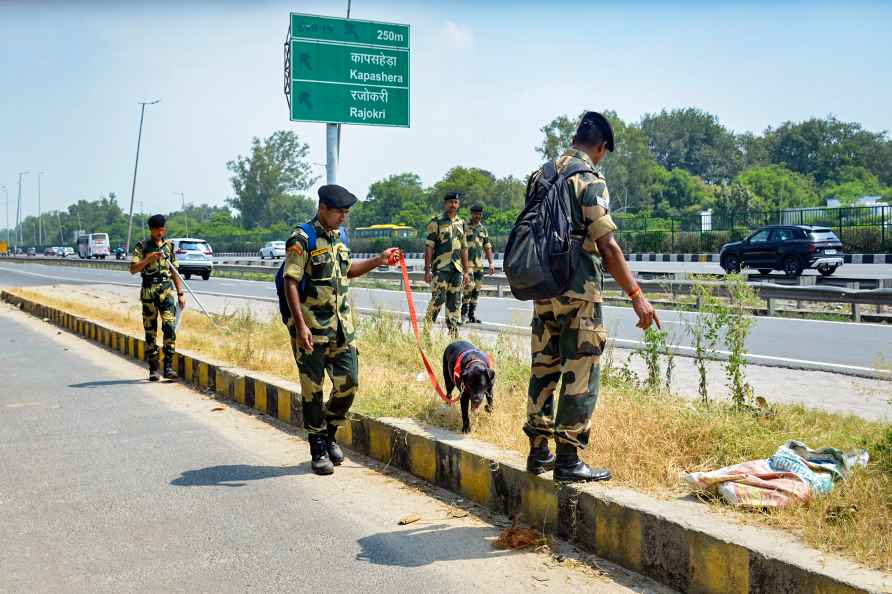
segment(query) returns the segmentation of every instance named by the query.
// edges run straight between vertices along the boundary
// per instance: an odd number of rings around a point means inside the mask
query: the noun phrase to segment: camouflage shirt
[[[286,243],[286,259],[284,265],[284,275],[299,282],[307,275],[308,280],[301,298],[302,315],[313,336],[315,342],[337,342],[340,327],[347,344],[352,343],[355,334],[352,313],[347,297],[349,281],[347,274],[351,263],[348,247],[342,242],[338,231],[327,232],[315,217],[312,221],[317,234],[316,249],[308,251],[309,240],[303,228],[296,229]],[[294,324],[293,318],[288,324]]]
[[[470,266],[475,270],[482,270],[484,266],[484,257],[486,249],[492,249],[492,245],[490,241],[487,229],[482,222],[475,225],[470,222],[466,224],[466,234],[468,249],[468,258]]]
[[[466,237],[464,221],[458,216],[451,220],[445,213],[437,217],[433,218],[427,226],[427,237],[425,245],[433,249],[432,260],[432,269],[434,273],[452,266],[459,272],[464,272],[461,254],[462,250],[468,248]]]
[[[133,249],[132,262],[137,263],[153,252],[161,252],[162,256],[159,261],[146,266],[140,274],[145,279],[150,279],[157,277],[169,281],[172,276],[169,265],[179,267],[176,259],[174,246],[171,241],[163,241],[160,247],[150,237],[137,242]]]
[[[582,253],[568,290],[563,296],[587,301],[602,302],[603,278],[603,270],[602,261],[595,241],[617,229],[609,213],[609,196],[606,181],[598,172],[574,174],[570,179],[575,191],[571,212],[573,229],[583,235]],[[562,172],[572,163],[581,161],[590,168],[594,170],[594,164],[584,152],[572,148],[565,151],[556,161],[557,171]],[[537,176],[541,175],[541,170],[533,174]]]

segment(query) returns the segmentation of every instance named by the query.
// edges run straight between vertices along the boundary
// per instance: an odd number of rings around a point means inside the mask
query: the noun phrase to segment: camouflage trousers
[[[460,322],[460,306],[463,275],[454,268],[437,271],[432,289],[432,299],[426,311],[425,320],[429,325],[435,319],[444,303],[446,307],[446,324],[451,334],[457,332]]]
[[[476,305],[477,303],[484,273],[482,268],[476,269],[471,272],[471,281],[467,287],[464,290],[462,298],[462,306],[471,305]]]
[[[600,358],[607,339],[607,332],[603,325],[601,304],[565,297],[558,297],[554,299],[535,301],[531,343],[532,359],[527,408],[528,418],[523,430],[529,437],[546,439],[553,436],[558,443],[567,443],[583,449],[588,445],[591,425],[591,417],[597,402],[600,377]],[[554,395],[559,380],[561,390],[555,416]]]
[[[176,305],[175,291],[170,281],[150,285],[141,289],[140,297],[142,306],[142,313],[146,344],[145,351],[146,360],[157,365],[159,360],[159,351],[156,341],[158,326],[158,318],[160,314],[163,337],[163,351],[166,362],[171,361],[174,353],[176,337],[175,329]]]
[[[347,414],[353,402],[358,386],[359,369],[358,364],[358,351],[354,342],[334,341],[321,343],[316,342],[312,351],[304,352],[298,346],[294,325],[289,325],[293,354],[299,371],[302,399],[302,410],[305,430],[312,435],[326,433],[328,425],[338,426],[345,423]],[[332,388],[328,401],[323,403],[323,382],[326,371],[332,384]]]

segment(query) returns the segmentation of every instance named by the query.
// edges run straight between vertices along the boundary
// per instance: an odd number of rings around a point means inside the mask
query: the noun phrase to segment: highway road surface
[[[0,368],[5,388],[0,393],[0,592],[83,593],[160,592],[366,592],[370,593],[423,592],[571,592],[600,593],[669,592],[646,579],[562,545],[559,553],[587,562],[581,569],[548,553],[499,551],[491,545],[508,519],[490,515],[446,492],[428,487],[406,475],[369,469],[382,466],[352,454],[331,478],[310,474],[308,446],[289,428],[229,404],[216,401],[176,383],[147,383],[144,367],[0,303],[0,341],[5,349]],[[397,521],[413,513],[421,519],[403,527]],[[471,514],[464,517],[449,517],[467,507]]]
[[[819,368],[829,371],[870,370],[892,362],[892,325],[759,317],[754,322],[747,344],[748,351],[754,362],[766,364],[778,363],[785,366]],[[136,287],[138,280],[121,271],[59,267],[36,264],[0,263],[0,287],[62,283],[90,284],[101,283],[128,283]],[[478,315],[490,328],[524,332],[528,329],[531,318],[531,304],[507,298],[493,298],[481,298]],[[224,296],[256,298],[272,300],[276,297],[273,282],[212,278],[208,281],[193,280],[190,284],[197,293],[210,293]],[[605,321],[612,337],[616,339],[618,346],[634,348],[640,345],[643,333],[635,327],[636,319],[631,308],[604,306]],[[393,290],[353,288],[350,295],[359,311],[381,310],[402,313],[408,311],[403,293]],[[661,311],[660,317],[671,332],[671,341],[681,347],[690,347],[690,341],[685,331],[685,320],[699,314],[677,311]],[[422,313],[429,299],[429,293],[416,293],[416,307]]]

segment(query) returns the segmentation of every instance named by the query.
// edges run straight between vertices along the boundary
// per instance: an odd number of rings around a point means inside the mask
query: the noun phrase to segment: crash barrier
[[[350,449],[463,496],[495,512],[520,518],[522,522],[571,542],[628,569],[650,577],[678,591],[717,594],[823,593],[841,594],[886,592],[892,583],[890,576],[811,549],[785,532],[730,522],[693,500],[660,500],[629,489],[557,483],[546,475],[535,476],[525,471],[523,456],[446,430],[429,427],[406,419],[374,418],[352,413],[347,424],[338,431],[339,442]],[[183,381],[296,427],[302,427],[300,387],[292,382],[216,363],[187,352],[176,352],[173,364]],[[80,335],[132,359],[145,360],[144,340],[82,317],[3,291],[0,298],[28,313]]]
[[[794,278],[774,277],[771,282],[748,282],[766,303],[766,308],[752,308],[754,315],[776,315],[780,310],[779,301],[814,302],[850,305],[848,317],[854,322],[876,322],[889,321],[892,317],[884,313],[892,303],[892,279],[833,279],[834,285],[819,285],[815,284],[829,279],[813,276],[801,276]],[[690,280],[691,274],[682,272],[649,279],[639,274],[638,283],[645,292],[671,295],[671,301],[654,303],[677,307],[676,297],[690,295],[693,287],[698,281]],[[36,263],[103,269],[127,270],[130,263],[123,261],[10,257],[7,262]],[[505,275],[485,275],[481,282],[483,289],[500,297],[510,296],[510,289]],[[215,270],[238,273],[273,272],[277,266],[217,264]],[[399,283],[402,289],[402,274],[396,269],[379,269],[369,273],[368,278]],[[721,281],[699,281],[715,287],[720,295],[727,296],[727,291]],[[604,281],[603,290],[622,292],[612,277]],[[410,282],[423,284],[424,274],[418,271],[409,273]],[[606,303],[628,304],[629,300],[624,296],[607,298]],[[864,312],[864,306],[876,306],[876,315]],[[873,289],[860,289],[863,284],[880,287]],[[796,285],[779,284],[782,278],[784,282],[796,282]],[[700,309],[699,302],[691,306]]]

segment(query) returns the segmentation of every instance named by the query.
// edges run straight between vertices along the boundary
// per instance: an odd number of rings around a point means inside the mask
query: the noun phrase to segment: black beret
[[[444,201],[453,199],[460,200],[462,195],[462,193],[457,191],[453,191],[445,194],[443,199]]]
[[[166,218],[161,214],[157,214],[150,217],[147,222],[149,228],[160,228],[165,227],[166,223]]]
[[[471,212],[476,213],[478,212],[481,213],[484,211],[483,206],[479,204],[474,204],[470,209]]]
[[[589,135],[592,128],[596,128],[600,130],[600,135],[606,143],[607,149],[613,153],[615,147],[614,142],[614,135],[612,127],[607,118],[600,113],[591,111],[585,113],[580,122],[576,133],[578,137],[583,140]]]
[[[332,208],[339,209],[346,209],[352,207],[358,200],[356,196],[343,187],[335,184],[329,184],[319,188],[318,192],[320,203]]]

